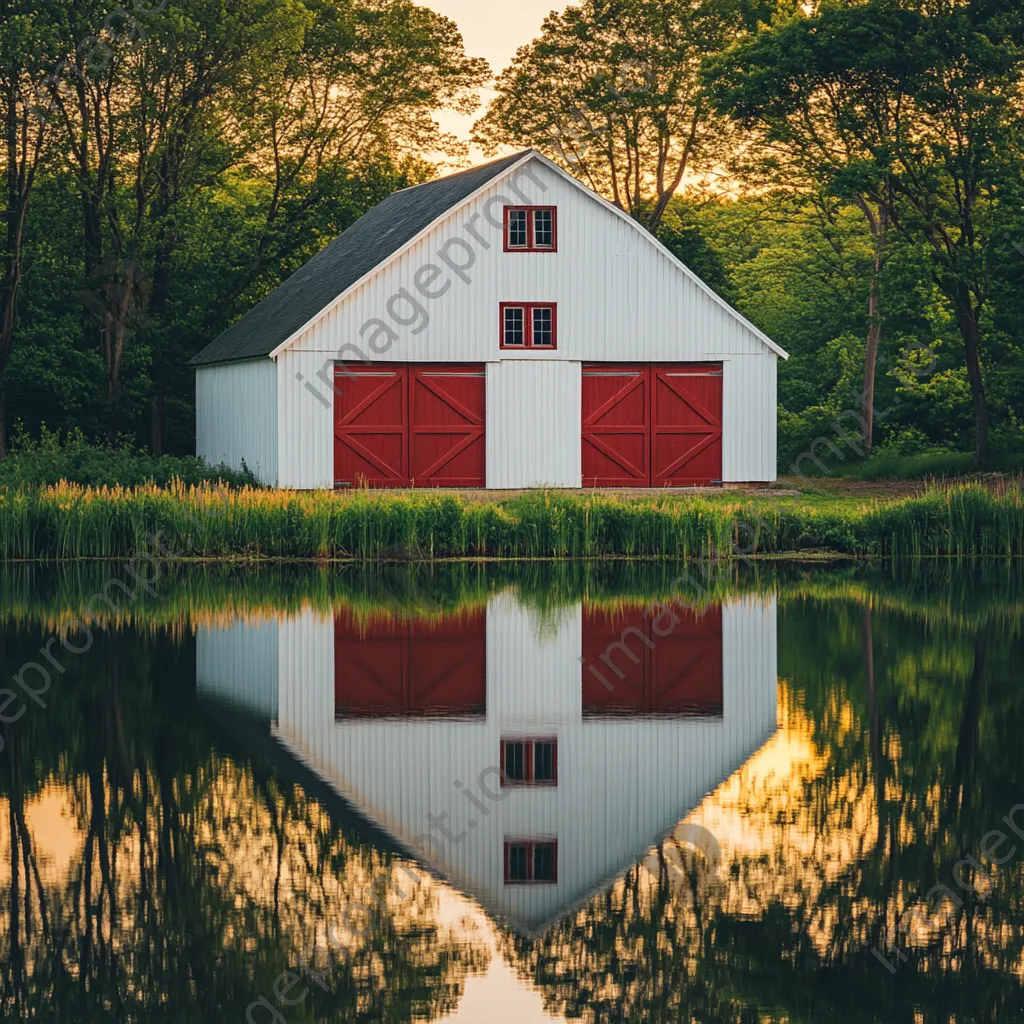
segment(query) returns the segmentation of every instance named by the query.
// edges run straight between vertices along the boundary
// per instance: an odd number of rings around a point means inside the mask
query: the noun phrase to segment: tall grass
[[[308,493],[185,485],[91,488],[70,484],[0,491],[0,559],[66,559],[122,557],[151,549],[156,534],[167,557],[308,559],[587,558],[610,556],[681,559],[730,556],[736,544],[745,554],[768,554],[820,550],[863,556],[970,558],[988,556],[1011,557],[1024,553],[1024,489],[1016,482],[995,488],[972,484],[932,485],[919,495],[890,501],[820,498],[787,501],[756,499],[729,502],[698,496],[657,494],[640,498],[537,492],[486,502],[446,492],[359,493]]]

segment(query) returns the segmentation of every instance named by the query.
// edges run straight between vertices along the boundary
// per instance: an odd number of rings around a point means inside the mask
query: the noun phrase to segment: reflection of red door
[[[335,616],[335,709],[337,717],[378,717],[425,714],[459,717],[484,715],[486,708],[486,611],[457,616],[435,622],[403,620],[375,617],[361,623],[344,611]]]
[[[643,606],[609,613],[585,605],[583,616],[583,645],[582,704],[584,715],[608,714],[723,715],[722,619],[720,605],[713,605],[700,613],[681,605],[670,605],[655,618],[645,617]],[[673,628],[669,613],[678,619]]]
[[[337,369],[335,373],[335,485],[341,487],[483,487],[485,483],[485,371],[482,365],[458,366],[450,365],[363,364]]]
[[[629,365],[587,364],[582,369],[582,474],[584,486],[686,486],[722,483],[722,412],[723,372],[720,364]]]

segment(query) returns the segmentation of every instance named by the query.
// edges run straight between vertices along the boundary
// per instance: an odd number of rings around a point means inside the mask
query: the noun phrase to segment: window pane
[[[555,881],[556,856],[554,843],[539,843],[534,845],[533,852],[533,881]]]
[[[521,742],[505,743],[505,773],[509,781],[525,781],[525,744]]]
[[[526,881],[528,877],[528,849],[527,844],[510,844],[508,850],[508,870],[507,881]]]
[[[537,742],[533,744],[534,758],[534,770],[533,779],[537,782],[554,782],[554,742]]]
[[[532,342],[534,346],[550,346],[553,342],[553,319],[551,307],[535,307],[532,312]]]
[[[509,213],[508,227],[509,235],[508,243],[510,247],[526,247],[528,243],[527,228],[527,211],[519,209],[511,209]]]
[[[504,345],[524,345],[524,311],[522,307],[507,307],[504,312]]]
[[[554,242],[553,231],[553,210],[535,210],[534,215],[534,244],[536,248],[552,247]]]

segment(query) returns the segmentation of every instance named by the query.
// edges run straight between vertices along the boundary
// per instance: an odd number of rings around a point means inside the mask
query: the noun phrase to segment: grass
[[[838,479],[874,481],[924,480],[930,478],[963,478],[974,472],[973,454],[939,449],[934,449],[918,454],[901,454],[885,451],[878,451],[866,459],[831,467],[829,475]],[[988,471],[1006,473],[1020,473],[1024,468],[1024,459],[1018,454],[1009,453],[992,456],[985,467]]]
[[[825,494],[781,498],[664,494],[636,497],[534,491],[490,502],[446,492],[373,493],[298,492],[183,485],[97,488],[65,483],[34,488],[0,489],[0,559],[121,558],[153,548],[151,535],[158,534],[166,558],[425,560],[445,558],[599,558],[604,557],[689,559],[735,555],[734,544],[746,555],[772,555],[826,551],[858,557],[1016,557],[1024,553],[1024,489],[1018,480],[994,486],[971,483],[932,484],[912,497],[868,500]]]

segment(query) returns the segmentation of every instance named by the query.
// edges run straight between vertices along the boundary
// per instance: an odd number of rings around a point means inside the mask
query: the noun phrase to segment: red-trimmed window
[[[524,349],[529,348],[551,350],[557,348],[557,305],[553,303],[526,303],[506,302],[500,304],[500,347],[504,349]]]
[[[506,884],[534,884],[557,883],[558,844],[556,839],[506,839],[504,843],[504,880]]]
[[[557,786],[557,738],[509,738],[501,740],[501,753],[502,787],[511,786]]]
[[[504,208],[504,248],[506,252],[557,252],[557,211],[555,207],[513,207],[509,206]]]

